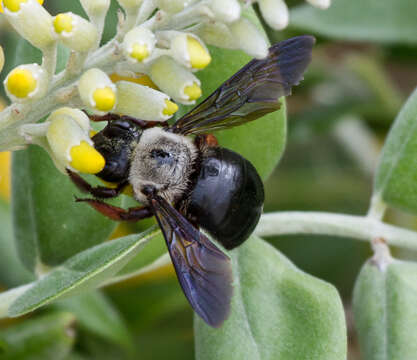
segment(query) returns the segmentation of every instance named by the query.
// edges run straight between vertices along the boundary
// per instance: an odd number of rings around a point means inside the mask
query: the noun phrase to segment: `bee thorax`
[[[197,149],[191,140],[183,136],[167,132],[160,128],[156,127],[144,131],[138,144],[134,149],[129,176],[129,181],[133,188],[136,199],[142,203],[147,204],[148,201],[146,188],[152,187],[160,195],[171,203],[174,203],[183,196],[184,192],[187,188],[190,175],[193,170],[193,166],[197,155]]]

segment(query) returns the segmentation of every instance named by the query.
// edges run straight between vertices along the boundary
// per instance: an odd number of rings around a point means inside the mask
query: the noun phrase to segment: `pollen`
[[[70,149],[70,153],[71,159],[70,166],[75,169],[82,173],[93,174],[99,173],[103,169],[105,165],[105,160],[101,154],[84,140],[78,145],[74,146]]]
[[[206,67],[211,61],[211,56],[198,40],[191,36],[187,36],[187,48],[190,58],[190,62],[192,67],[196,69],[202,69]]]
[[[140,62],[142,61],[149,56],[149,52],[148,48],[146,44],[139,44],[135,43],[132,47],[132,51],[130,52],[130,56]]]
[[[3,3],[4,1],[4,5],[9,11],[16,12],[20,10],[20,4],[23,3],[27,2],[27,0],[0,0],[0,13],[2,13],[4,12],[3,7]],[[42,5],[44,1],[42,0],[37,0],[40,5]]]
[[[14,69],[10,74],[7,79],[7,83],[6,84],[7,88],[10,93],[18,98],[25,98],[36,89],[37,83],[36,79],[30,71],[25,69]]]
[[[184,92],[189,98],[188,100],[192,101],[198,99],[202,94],[201,88],[199,87],[197,83],[194,82],[193,84],[184,88]]]
[[[169,116],[174,114],[178,109],[178,105],[171,101],[167,99],[165,99],[165,101],[166,107],[164,108],[162,113]]]
[[[16,12],[20,10],[20,7],[21,3],[25,3],[28,1],[26,0],[4,0],[4,7],[8,9],[8,10],[12,12]],[[3,13],[3,8],[2,11]]]
[[[93,98],[95,103],[95,108],[101,111],[107,112],[111,110],[112,110],[115,105],[116,101],[116,95],[114,91],[109,87],[103,87],[105,88],[100,88],[95,90],[93,94]]]
[[[71,33],[73,29],[73,19],[71,15],[69,14],[59,14],[54,18],[53,22],[54,28],[56,32],[60,34],[61,32]]]

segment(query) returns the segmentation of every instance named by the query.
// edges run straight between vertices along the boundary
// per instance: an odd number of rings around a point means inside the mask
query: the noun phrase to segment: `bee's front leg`
[[[69,176],[71,180],[77,187],[81,191],[92,195],[97,198],[111,198],[116,197],[121,194],[121,193],[128,184],[127,182],[123,182],[118,184],[116,188],[111,188],[103,186],[99,186],[93,187],[78,174],[68,169],[66,169]]]

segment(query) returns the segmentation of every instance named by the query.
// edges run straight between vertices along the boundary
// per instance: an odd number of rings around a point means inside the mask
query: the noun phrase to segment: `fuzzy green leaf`
[[[133,346],[131,337],[123,318],[117,310],[107,298],[100,291],[92,291],[81,295],[63,299],[57,302],[55,306],[64,311],[67,311],[75,315],[77,320],[81,327],[89,331],[126,348],[131,349]]]
[[[346,356],[346,328],[343,307],[339,295],[334,287],[299,270],[274,248],[263,240],[253,236],[240,247],[231,252],[235,282],[231,314],[221,328],[214,330],[195,315],[196,360],[232,360],[236,359],[267,360],[292,360],[297,359],[344,360]]]
[[[71,350],[74,342],[75,334],[72,328],[76,319],[72,314],[66,313],[56,313],[53,314],[27,320],[21,323],[1,331],[0,334],[0,340],[4,345],[4,349],[0,354],[0,359],[5,360],[35,360],[39,359],[46,360],[58,360],[65,359]]]
[[[8,310],[9,316],[20,316],[57,299],[64,295],[76,294],[80,294],[88,289],[92,289],[97,287],[110,278],[126,265],[148,242],[152,237],[159,233],[152,228],[138,235],[131,235],[101,244],[86,250],[76,255],[64,262],[61,266],[54,269],[44,277],[37,281],[11,304]]]
[[[417,297],[417,264],[409,262],[395,260],[387,266],[380,267],[371,259],[363,267],[355,285],[353,301],[355,324],[359,334],[359,340],[363,357],[367,360],[387,360],[392,359],[411,360],[416,358],[417,350],[417,313],[416,309]]]
[[[359,0],[333,0],[330,8],[325,11],[313,7],[309,5],[302,5],[292,10],[290,16],[290,24],[292,28],[297,28],[336,39],[388,43],[397,44],[395,43],[413,44],[417,44],[417,38],[415,35],[417,31],[417,23],[415,19],[415,14],[417,10],[417,3],[413,0],[369,0],[365,1]]]
[[[34,276],[25,268],[18,258],[15,246],[13,233],[12,222],[9,205],[0,200],[0,279],[0,284],[3,286],[11,287],[20,285],[34,280]]]
[[[417,213],[417,166],[415,160],[417,149],[417,89],[411,95],[399,113],[390,131],[383,148],[376,175],[374,187],[374,192],[386,202],[410,212]]]
[[[74,201],[74,195],[81,196],[67,176],[58,172],[48,155],[44,150],[36,146],[32,146],[27,150],[13,153],[12,170],[12,197],[15,237],[19,255],[26,267],[32,271],[44,265],[53,266],[61,263],[73,255],[107,239],[117,224],[106,218],[85,204],[79,204]]]

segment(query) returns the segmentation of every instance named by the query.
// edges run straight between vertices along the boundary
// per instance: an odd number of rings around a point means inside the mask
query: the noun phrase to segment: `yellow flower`
[[[5,89],[8,96],[14,101],[21,102],[44,96],[47,90],[48,84],[48,77],[42,67],[37,64],[28,64],[26,65],[21,65],[15,68],[9,73],[4,81]]]
[[[20,5],[22,2],[26,2],[28,0],[4,0],[4,6],[6,6],[9,10],[13,11],[17,11],[20,9]],[[2,13],[4,12],[3,7],[3,0],[0,0],[0,13]],[[37,0],[40,5],[42,5],[44,1],[42,0]]]
[[[93,147],[93,143],[89,136],[90,129],[88,116],[80,110],[68,108],[62,108],[52,112],[47,121],[50,122],[46,135],[51,152],[51,155],[58,169],[63,172],[67,168],[84,173],[95,174],[101,171],[105,165],[105,160],[101,154]]]
[[[80,96],[85,105],[89,107],[93,111],[99,114],[103,114],[112,111],[115,107],[117,103],[117,91],[116,87],[106,73],[99,69],[94,68],[85,72],[81,77],[78,84],[78,88]]]

